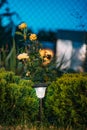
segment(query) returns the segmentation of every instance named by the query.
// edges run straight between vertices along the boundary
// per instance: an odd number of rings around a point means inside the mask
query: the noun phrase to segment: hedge
[[[45,115],[48,121],[52,125],[54,125],[58,127],[70,127],[75,128],[79,130],[85,130],[87,126],[87,74],[77,74],[73,73],[75,74],[64,74],[61,78],[57,78],[57,80],[53,82],[52,83],[48,88],[47,93],[45,99]]]
[[[45,125],[52,126],[59,128],[61,127],[64,128],[71,128],[75,130],[85,130],[87,127],[87,74],[80,74],[73,73],[75,74],[65,74],[51,83],[47,88],[46,94],[44,99],[43,100],[43,122]],[[21,79],[21,77],[15,75],[14,73],[10,71],[6,71],[5,69],[0,69],[0,125],[3,126],[13,126],[15,127],[19,125],[31,125],[29,124],[35,125],[35,124],[38,120],[39,105],[39,101],[36,95],[34,88],[32,88],[33,82],[29,80]]]
[[[26,124],[28,123],[28,124],[37,120],[38,112],[38,104],[39,104],[37,99],[36,96],[34,89],[32,87],[32,81],[22,79],[18,76],[16,76],[13,72],[9,71],[5,71],[4,69],[0,69],[0,125],[5,126],[14,126]]]

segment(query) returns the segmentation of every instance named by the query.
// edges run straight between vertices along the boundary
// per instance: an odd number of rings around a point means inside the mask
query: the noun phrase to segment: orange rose
[[[50,49],[40,49],[39,51],[40,55],[43,60],[43,65],[46,65],[50,63],[54,55],[53,51]]]
[[[22,30],[26,28],[27,26],[27,24],[25,23],[23,23],[19,25],[18,28]]]
[[[27,53],[21,53],[23,54],[19,54],[17,57],[18,60],[29,59],[29,57]]]
[[[37,35],[35,34],[31,34],[29,37],[30,40],[33,41],[37,39]]]

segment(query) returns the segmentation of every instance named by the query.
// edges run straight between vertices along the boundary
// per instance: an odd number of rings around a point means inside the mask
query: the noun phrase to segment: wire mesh
[[[13,21],[17,26],[20,22],[25,21],[28,25],[31,28],[35,31],[37,31],[41,29],[50,30],[64,29],[77,30],[87,30],[87,7],[86,9],[87,4],[87,0],[72,0],[74,1],[68,0],[44,0],[33,0],[35,1],[29,0],[20,0],[22,1],[14,0],[8,0],[8,3],[5,2],[2,6],[0,10],[0,16],[1,18],[2,14],[6,12],[5,8],[9,7],[11,15],[10,15]],[[4,26],[9,23],[9,20],[6,20],[7,19],[3,17],[3,24]],[[14,16],[14,12],[18,15],[16,16],[15,14]],[[1,0],[1,2],[3,1],[5,0]],[[8,16],[7,17],[8,19]],[[17,17],[18,16],[20,17]]]

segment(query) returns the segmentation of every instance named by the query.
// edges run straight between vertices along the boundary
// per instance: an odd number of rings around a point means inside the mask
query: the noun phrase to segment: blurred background
[[[86,37],[87,27],[87,0],[72,0],[74,1],[68,0],[45,0],[47,1],[41,0],[33,0],[35,1],[29,0],[20,0],[22,1],[14,0],[0,0],[0,48],[3,45],[9,46],[11,49],[12,41],[12,37],[13,37],[18,26],[20,24],[23,22],[25,22],[28,26],[29,31],[37,34],[38,38],[41,42],[42,43],[44,48],[49,48],[53,50],[58,57],[59,48],[62,48],[60,49],[61,51],[64,46],[63,44],[60,44],[61,42],[65,44],[65,42],[63,41],[59,42],[58,39],[66,40],[70,40],[71,44],[67,44],[67,41],[66,44],[66,49],[69,45],[72,46],[73,46],[72,49],[77,51],[77,49],[83,47],[82,45],[85,43],[86,43],[87,35]],[[71,50],[70,53],[68,51],[66,56],[67,58],[67,55],[71,55]],[[63,49],[64,54],[67,51]],[[85,53],[86,51],[84,51],[84,55]],[[61,46],[61,47],[58,46],[62,45]],[[86,46],[85,49],[86,50]]]
[[[72,0],[74,1],[68,0],[49,0],[43,1],[45,0],[33,0],[35,1],[29,0],[20,0],[22,1],[14,0],[0,0],[0,16],[4,15],[2,14],[8,12],[11,14],[4,16],[2,22],[3,26],[5,26],[12,21],[9,20],[13,20],[14,24],[17,25],[21,22],[23,21],[27,23],[29,28],[31,28],[34,32],[38,32],[38,31],[43,29],[44,30],[48,31],[49,30],[56,31],[57,29],[61,29],[78,30],[87,30],[87,7],[87,0]]]
[[[87,7],[87,0],[72,0],[74,1],[69,0],[65,1],[66,0],[45,0],[47,1],[41,0],[33,0],[35,1],[29,0],[20,0],[22,1],[14,0],[0,0],[0,26],[6,29],[6,31],[10,31],[8,30],[12,29],[12,35],[14,35],[15,29],[20,23],[25,22],[27,23],[29,29],[38,34],[38,33],[45,36],[46,37],[44,38],[41,37],[40,39],[45,40],[51,41],[55,41],[56,39],[55,34],[59,29],[66,30],[86,31],[87,31]],[[52,36],[49,38],[45,38],[48,37],[49,37],[50,34]],[[53,37],[53,40],[52,39]]]

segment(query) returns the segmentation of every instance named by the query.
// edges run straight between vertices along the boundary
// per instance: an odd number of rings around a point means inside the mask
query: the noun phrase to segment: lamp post
[[[40,107],[39,111],[40,113],[39,112],[40,116],[40,122],[42,125],[42,98],[46,97],[45,96],[45,92],[47,87],[47,84],[43,83],[38,83],[40,84],[35,84],[33,87],[35,88],[36,94],[39,99],[39,109]]]

